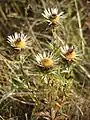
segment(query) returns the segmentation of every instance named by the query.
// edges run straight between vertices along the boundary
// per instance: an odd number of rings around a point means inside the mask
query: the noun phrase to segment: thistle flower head
[[[66,60],[69,61],[75,61],[73,60],[77,59],[78,54],[77,53],[73,45],[69,44],[71,45],[67,45],[67,44],[61,47],[61,52]]]
[[[48,23],[49,21],[49,25],[57,25],[59,22],[60,17],[63,17],[63,12],[59,13],[58,14],[58,9],[56,8],[50,8],[52,9],[49,8],[47,9],[45,9],[43,14],[42,12],[42,14],[46,20]]]
[[[53,67],[54,61],[53,61],[51,56],[49,55],[50,54],[46,55],[45,51],[43,54],[39,54],[34,57],[36,57],[36,61],[39,66],[44,68],[48,68]]]
[[[28,39],[27,35],[23,34],[24,33],[19,33],[15,32],[14,35],[11,35],[7,37],[8,43],[15,49],[19,49],[20,50],[25,48],[26,46],[26,40],[28,40]]]

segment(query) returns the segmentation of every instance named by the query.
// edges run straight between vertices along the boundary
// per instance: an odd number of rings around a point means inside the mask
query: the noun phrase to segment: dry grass
[[[84,25],[86,17],[87,17],[86,13],[86,9],[82,2],[78,0],[8,0],[0,3],[0,120],[90,120],[90,92],[89,94],[90,88],[90,66],[89,62],[90,56],[90,47],[87,43],[88,41],[86,33],[82,32],[87,30]],[[60,24],[55,31],[51,28],[45,20],[41,14],[45,8],[50,8],[53,7],[57,7],[60,11],[64,11],[65,19],[60,21]],[[23,31],[30,38],[27,42],[27,49],[20,51],[18,51],[12,48],[7,42],[7,36],[19,31]],[[72,43],[80,54],[79,56],[80,60],[73,63],[63,60],[60,50],[60,46],[67,43]],[[43,51],[48,52],[53,55],[53,59],[57,60],[57,61],[54,67],[49,69],[45,69],[41,68],[35,64],[35,56],[38,53],[42,53]]]

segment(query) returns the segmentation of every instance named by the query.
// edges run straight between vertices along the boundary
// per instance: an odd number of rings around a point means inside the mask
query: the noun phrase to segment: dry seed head
[[[63,17],[63,12],[59,13],[58,14],[58,9],[56,8],[50,8],[52,9],[49,8],[47,9],[45,9],[43,14],[42,12],[42,14],[45,18],[48,23],[49,21],[49,25],[54,24],[55,24],[55,25],[59,23],[60,16],[62,19]]]
[[[52,67],[53,65],[53,60],[50,58],[46,58],[48,57],[44,58],[45,59],[41,60],[41,65],[45,67],[46,68]]]
[[[71,61],[76,58],[76,52],[74,51],[70,52],[72,53],[68,53],[65,55],[66,59],[66,60]]]
[[[37,63],[40,67],[48,68],[53,67],[54,62],[49,54],[47,55],[44,51],[43,54],[40,54],[36,55],[36,59]]]
[[[15,49],[20,49],[18,50],[23,49],[26,47],[26,40],[28,40],[28,39],[27,35],[23,34],[24,33],[19,33],[15,32],[14,35],[11,35],[7,37],[8,43]]]
[[[63,55],[64,55],[66,60],[71,61],[75,59],[76,59],[77,55],[77,54],[73,46],[69,45],[66,44],[65,46],[61,47],[61,51]]]

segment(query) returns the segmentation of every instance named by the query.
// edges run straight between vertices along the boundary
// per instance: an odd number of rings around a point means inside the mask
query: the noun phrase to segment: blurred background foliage
[[[89,64],[90,58],[90,15],[89,14],[90,8],[89,9],[90,2],[77,0],[77,3],[81,21],[82,30],[84,38],[84,49],[85,55],[82,54],[82,40],[81,36],[79,32],[80,29],[78,23],[77,13],[77,9],[75,5],[75,0],[0,0],[0,120],[90,120],[90,62]],[[80,63],[79,61],[72,71],[72,64],[70,67],[70,73],[60,73],[62,67],[64,71],[64,66],[66,63],[60,61],[60,65],[56,65],[56,67],[50,70],[44,71],[35,66],[32,62],[34,59],[34,55],[40,52],[46,51],[53,52],[56,58],[60,55],[58,51],[59,46],[60,42],[59,39],[63,40],[67,43],[71,43],[78,48],[82,55]],[[48,25],[41,14],[45,8],[50,8],[52,7],[57,7],[60,11],[64,11],[66,18],[57,29],[57,34],[55,37],[53,34],[50,27]],[[12,48],[7,42],[7,36],[19,31],[22,31],[29,36],[29,40],[27,41],[28,45],[27,49],[23,50],[19,53]],[[52,49],[51,43],[52,39],[56,39],[57,44]],[[80,67],[81,64],[83,68]]]

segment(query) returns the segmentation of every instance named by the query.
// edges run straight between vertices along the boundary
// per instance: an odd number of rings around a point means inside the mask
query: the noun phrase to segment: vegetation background
[[[90,120],[90,1],[72,0],[0,0],[0,120]],[[72,75],[63,77],[60,75],[53,75],[52,69],[49,75],[47,71],[45,73],[40,70],[36,68],[32,61],[35,61],[33,56],[39,52],[42,53],[42,51],[52,51],[52,48],[49,43],[54,39],[59,39],[59,38],[65,41],[65,43],[71,42],[79,49],[85,53],[80,56],[82,56],[81,61],[77,67],[76,65],[73,71]],[[65,16],[67,16],[62,24],[62,27],[58,27],[56,38],[54,38],[50,30],[51,29],[45,21],[41,14],[45,8],[50,8],[53,7],[57,7],[59,11],[64,11]],[[18,53],[7,43],[7,36],[19,31],[22,31],[29,36],[28,44],[28,48]],[[56,49],[60,47],[58,44],[54,48],[52,52],[60,56]],[[56,109],[55,107],[56,103],[59,103]],[[60,101],[56,99],[58,95],[59,99],[60,97]],[[57,65],[59,72],[60,65]],[[48,79],[50,79],[50,83],[47,83]],[[83,44],[84,49],[85,50],[81,49]],[[58,80],[61,80],[58,86]],[[63,66],[66,63],[62,63]],[[81,64],[84,67],[80,67]]]

